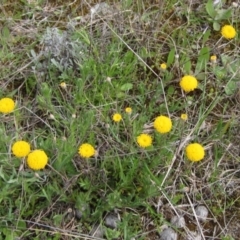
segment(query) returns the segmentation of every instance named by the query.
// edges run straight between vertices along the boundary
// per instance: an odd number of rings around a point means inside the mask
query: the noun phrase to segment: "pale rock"
[[[163,230],[160,234],[160,240],[177,240],[177,233],[171,228],[167,228]]]
[[[186,223],[185,224],[185,220],[183,216],[173,216],[171,220],[171,224],[175,227],[177,228],[181,228],[185,227]]]
[[[117,224],[119,221],[118,217],[114,214],[108,214],[105,219],[105,225],[110,228],[115,229],[117,228]]]
[[[204,222],[205,221],[207,220],[208,212],[208,210],[205,206],[201,205],[199,207],[198,205],[195,209],[196,214],[199,220]]]

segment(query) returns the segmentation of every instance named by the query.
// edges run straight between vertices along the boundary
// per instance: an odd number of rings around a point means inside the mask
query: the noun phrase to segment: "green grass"
[[[0,188],[0,239],[96,239],[90,234],[94,226],[104,229],[105,234],[97,239],[156,239],[165,225],[173,227],[178,234],[179,240],[191,235],[191,231],[202,233],[203,239],[239,239],[239,233],[233,229],[239,222],[239,131],[239,36],[230,41],[221,38],[220,32],[213,29],[226,24],[232,24],[238,30],[240,12],[226,3],[223,8],[228,10],[227,15],[221,16],[212,12],[211,3],[198,3],[189,6],[174,0],[163,2],[161,6],[147,1],[109,1],[109,6],[116,6],[112,12],[90,19],[88,1],[77,1],[83,8],[77,8],[77,3],[70,5],[64,2],[48,3],[44,1],[23,1],[20,8],[18,1],[4,1],[0,15],[1,35],[0,98],[11,97],[18,103],[14,113],[0,116]],[[11,154],[11,146],[15,141],[23,139],[31,143],[32,149],[43,149],[49,157],[49,165],[43,170],[35,172],[27,167],[25,159],[18,159]],[[62,45],[52,44],[59,50],[63,47],[62,53],[55,57],[45,50],[44,40],[46,29],[56,27],[64,31],[71,21],[72,27]],[[203,161],[192,163],[185,157],[184,148],[190,142],[199,142],[205,147],[206,155]],[[174,126],[170,133],[162,135],[154,131],[152,124],[157,115],[170,115]],[[194,75],[199,81],[199,88],[187,95],[180,89],[179,80],[186,74]],[[87,160],[78,155],[79,145],[86,142],[92,144],[97,151],[96,156]],[[137,145],[136,137],[143,132],[148,133],[153,137],[153,146],[143,150]],[[209,211],[207,222],[203,223],[195,219],[194,206],[205,205]],[[176,214],[184,216],[187,227],[178,229],[171,225],[171,218]],[[105,219],[110,212],[119,218],[117,229],[106,227]],[[123,120],[118,123],[113,122],[112,115],[117,112],[122,114]],[[212,64],[209,57],[217,54],[217,64]],[[185,123],[180,117],[182,113],[188,113],[188,119]],[[168,63],[166,71],[159,69],[162,62]],[[132,107],[132,115],[125,113],[125,107]],[[66,82],[66,89],[60,86],[61,82]],[[85,20],[79,19],[83,13]]]

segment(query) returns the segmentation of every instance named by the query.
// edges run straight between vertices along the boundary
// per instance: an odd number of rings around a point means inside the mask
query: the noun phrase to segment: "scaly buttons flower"
[[[28,167],[34,170],[37,170],[44,169],[48,162],[48,157],[44,151],[42,150],[35,150],[28,154],[27,161]]]
[[[25,157],[29,154],[30,150],[30,144],[28,142],[24,141],[19,141],[15,142],[12,146],[12,151],[15,156],[21,158],[21,157]]]
[[[181,80],[180,83],[181,88],[186,92],[188,92],[192,91],[197,88],[198,84],[198,83],[197,79],[193,76],[189,75],[184,76]]]
[[[163,64],[160,64],[160,68],[163,70],[166,70],[167,66],[165,63],[161,63]]]
[[[88,158],[94,156],[95,152],[95,151],[94,147],[91,144],[85,143],[81,145],[80,146],[78,150],[79,155],[84,158]]]
[[[112,117],[113,121],[115,122],[119,122],[123,119],[122,118],[121,114],[117,113],[115,113]]]
[[[155,119],[154,124],[153,123],[155,129],[160,133],[167,133],[171,131],[172,127],[172,122],[170,118],[165,116],[164,116],[160,115],[162,116],[159,116]]]
[[[62,82],[59,84],[61,88],[66,90],[67,86],[68,85],[64,82]]]
[[[195,161],[193,162],[199,161],[203,159],[205,155],[205,151],[202,145],[198,143],[192,143],[187,146],[185,150],[186,152],[187,158],[191,161]]]
[[[130,107],[126,107],[125,110],[126,113],[131,114],[132,112],[132,108]]]
[[[9,113],[13,111],[15,107],[15,105],[14,101],[10,98],[2,98],[0,101],[0,112],[5,113]]]
[[[212,55],[210,58],[210,59],[212,63],[216,63],[217,61],[217,56],[216,55]]]
[[[181,119],[185,121],[188,120],[188,115],[183,113],[182,115],[181,113]]]
[[[234,27],[230,25],[224,25],[221,30],[221,33],[223,37],[227,39],[231,39],[235,37],[236,35],[236,31]]]
[[[144,134],[140,134],[137,138],[137,142],[140,147],[144,148],[148,147],[152,145],[152,137],[150,135],[146,134],[142,133]]]

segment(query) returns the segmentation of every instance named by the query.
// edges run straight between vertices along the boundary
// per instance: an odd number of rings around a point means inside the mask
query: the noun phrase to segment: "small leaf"
[[[202,39],[204,45],[206,42],[209,38],[211,34],[211,32],[212,31],[208,30],[204,33],[203,37],[203,41]]]
[[[52,57],[51,61],[55,67],[56,67],[61,71],[63,71],[63,68],[59,62],[58,62],[53,58]]]
[[[132,89],[133,88],[133,84],[131,83],[125,83],[127,84],[123,84],[120,89],[122,91],[128,91]]]
[[[226,76],[226,71],[224,67],[219,67],[217,65],[213,71],[217,78],[217,79],[221,80],[222,79]]]
[[[123,98],[127,95],[123,92],[118,92],[116,96],[118,98]]]
[[[225,87],[225,93],[228,95],[233,95],[236,91],[238,87],[237,82],[233,80],[229,81]]]
[[[239,78],[240,72],[240,68],[239,70],[240,63],[240,59],[239,59],[237,60],[236,60],[227,65],[227,67],[228,71],[236,77],[237,75]]]
[[[188,74],[190,73],[191,69],[191,61],[189,57],[185,57],[183,64],[183,68],[185,73]]]
[[[229,56],[225,54],[222,54],[221,57],[222,62],[224,66],[225,66],[231,62],[232,58],[232,56]]]
[[[174,48],[172,49],[171,50],[168,55],[167,62],[167,66],[169,66],[173,63],[175,56],[175,49]]]
[[[167,96],[172,96],[174,94],[175,90],[176,89],[172,86],[170,86],[167,91]]]
[[[217,14],[215,18],[215,20],[218,20],[216,21],[220,20],[229,19],[232,15],[232,10],[230,9],[219,9],[218,11],[217,9]]]
[[[10,35],[10,31],[9,30],[5,25],[2,30],[2,37],[7,40],[8,38],[9,40]]]
[[[198,59],[196,66],[195,73],[199,73],[200,72],[204,69],[206,65],[209,60],[210,56],[210,51],[208,47],[203,47],[200,51]]]
[[[215,12],[213,1],[212,0],[208,0],[207,4],[206,5],[206,10],[210,17],[212,17],[214,19],[216,15],[216,10]]]
[[[220,24],[218,22],[214,21],[213,25],[213,29],[216,31],[219,31],[220,29]]]

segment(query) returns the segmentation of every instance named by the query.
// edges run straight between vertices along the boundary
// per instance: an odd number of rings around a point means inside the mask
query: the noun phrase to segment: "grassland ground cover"
[[[207,1],[189,0],[149,1],[139,0],[107,1],[2,0],[0,7],[0,60],[0,155],[0,239],[64,239],[148,239],[197,240],[204,239],[235,240],[240,239],[240,135],[240,43],[239,38],[240,16],[240,1]]]

